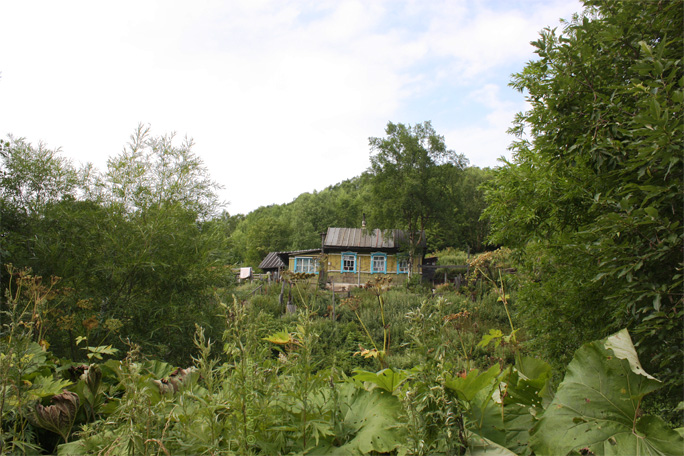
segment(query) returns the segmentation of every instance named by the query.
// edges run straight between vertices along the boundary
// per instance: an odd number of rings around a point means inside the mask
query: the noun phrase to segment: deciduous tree
[[[683,46],[682,37],[683,9],[681,1],[626,2],[613,0],[586,0],[584,13],[573,18],[561,33],[547,28],[533,44],[538,57],[513,78],[512,86],[526,93],[531,109],[518,115],[511,130],[518,138],[512,148],[515,157],[498,171],[487,192],[493,241],[518,247],[527,254],[529,282],[523,289],[519,302],[533,332],[552,340],[564,340],[565,348],[554,346],[568,352],[587,339],[598,338],[627,325],[635,336],[638,347],[650,370],[679,389],[682,381],[682,270],[683,222],[682,109],[684,98]],[[554,315],[570,315],[571,323],[558,321]]]
[[[444,207],[445,202],[444,193],[448,183],[448,171],[455,167],[461,169],[468,163],[465,157],[447,149],[443,136],[437,134],[429,121],[412,126],[389,122],[385,130],[386,137],[382,138],[373,137],[369,139],[371,150],[371,191],[373,206],[373,223],[382,228],[399,228],[407,231],[409,239],[408,249],[411,263],[422,234],[430,225],[436,216]]]
[[[18,268],[29,266],[39,275],[63,277],[60,284],[74,290],[50,316],[50,340],[56,352],[62,355],[72,346],[74,337],[86,332],[99,342],[108,335],[107,320],[123,325],[120,332],[148,351],[178,361],[191,356],[187,340],[191,340],[195,323],[203,325],[211,335],[217,313],[213,288],[231,285],[233,276],[224,261],[225,238],[217,227],[207,221],[220,205],[215,193],[218,188],[199,158],[192,151],[189,139],[177,146],[172,136],[153,137],[148,128],[138,127],[125,151],[109,160],[109,168],[104,174],[95,175],[90,167],[79,172],[55,151],[12,140],[2,148],[0,201],[2,238],[2,263],[12,262]],[[70,332],[68,338],[59,329]],[[80,321],[87,313],[88,321]]]

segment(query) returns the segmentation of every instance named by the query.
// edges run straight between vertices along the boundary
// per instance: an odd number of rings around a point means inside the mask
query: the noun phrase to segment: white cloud
[[[414,106],[430,107],[434,124],[443,126],[450,148],[476,150],[478,156],[502,155],[510,139],[504,134],[513,113],[522,107],[503,93],[508,76],[500,70],[531,58],[529,42],[542,27],[570,14],[566,1],[532,3],[525,1],[502,4],[466,1],[421,2],[417,1],[254,0],[232,1],[207,0],[190,3],[177,1],[116,2],[5,2],[0,5],[0,14],[5,20],[0,31],[0,134],[11,133],[62,147],[66,155],[104,167],[107,157],[120,151],[138,122],[149,123],[157,135],[173,131],[195,138],[196,150],[209,167],[213,177],[226,186],[225,198],[232,201],[230,213],[251,211],[260,205],[288,202],[304,191],[318,190],[361,173],[368,165],[368,136],[382,136],[386,121],[408,122],[398,114],[412,111]],[[458,117],[448,103],[453,99],[476,100],[483,117]],[[470,155],[472,164],[479,165],[478,158]]]
[[[510,152],[507,150],[513,139],[507,132],[516,113],[528,109],[523,101],[519,103],[507,101],[501,97],[501,87],[493,84],[487,84],[471,92],[470,98],[488,108],[486,116],[475,125],[471,124],[454,128],[444,134],[447,144],[453,149],[466,155],[471,165],[481,167],[498,167],[498,159],[502,157],[510,158]]]

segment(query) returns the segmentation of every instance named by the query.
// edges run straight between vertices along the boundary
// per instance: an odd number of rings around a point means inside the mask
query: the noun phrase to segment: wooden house
[[[368,230],[364,228],[329,228],[322,241],[322,249],[294,252],[288,252],[288,269],[293,272],[318,274],[324,272],[326,282],[342,286],[360,286],[379,276],[391,277],[393,283],[400,283],[407,279],[410,274],[419,274],[426,245],[425,238],[422,234],[413,264],[409,267],[408,240],[406,233],[400,230]]]

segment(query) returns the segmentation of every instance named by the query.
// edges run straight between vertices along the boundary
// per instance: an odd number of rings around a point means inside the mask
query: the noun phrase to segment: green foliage
[[[533,431],[531,442],[537,455],[559,455],[586,448],[595,454],[678,454],[684,446],[684,439],[675,430],[669,430],[659,418],[650,416],[641,416],[640,405],[645,395],[659,388],[661,383],[642,369],[628,332],[624,330],[606,339],[585,345],[577,352],[557,393]]]
[[[317,248],[321,246],[321,236],[330,226],[353,227],[360,225],[363,213],[368,213],[372,209],[367,202],[367,176],[360,176],[329,187],[320,192],[304,193],[288,204],[261,207],[243,217],[237,224],[231,234],[231,257],[246,265],[257,267],[268,252],[281,251]]]
[[[54,376],[55,360],[46,350],[49,345],[45,339],[49,311],[55,297],[54,286],[57,281],[53,280],[46,286],[41,277],[33,275],[29,269],[18,270],[9,264],[7,268],[10,279],[0,313],[2,325],[0,329],[0,448],[9,452],[35,452],[39,450],[38,437],[32,428],[36,426],[55,431],[64,441],[68,440],[75,420],[79,402],[78,397],[65,390],[72,382]],[[45,407],[40,402],[47,397],[53,397],[53,405]]]
[[[671,420],[681,397],[682,316],[682,105],[684,94],[681,3],[585,0],[586,10],[559,33],[546,29],[534,44],[540,58],[514,77],[512,86],[528,94],[530,110],[517,116],[512,132],[518,135],[512,162],[495,171],[466,168],[464,159],[449,151],[428,122],[412,126],[388,123],[385,138],[370,138],[372,166],[368,173],[280,206],[265,207],[245,216],[218,215],[217,187],[187,140],[178,147],[171,136],[154,137],[140,126],[127,147],[101,176],[88,167],[77,171],[54,151],[13,139],[0,145],[0,230],[4,235],[0,255],[18,266],[2,277],[0,349],[0,450],[8,453],[115,454],[503,454],[675,454],[682,449],[682,430],[670,430],[660,418],[645,415],[646,404]],[[222,304],[233,283],[229,263],[256,266],[268,251],[319,247],[320,233],[330,226],[358,226],[364,212],[378,226],[428,232],[432,248],[483,248],[490,223],[493,242],[518,249],[489,252],[471,259],[464,287],[440,287],[433,296],[416,284],[388,291],[358,290],[332,314],[330,294],[295,278],[291,290],[297,313],[285,315],[275,286],[254,298],[252,284]],[[553,382],[578,346],[627,326],[635,337],[641,358],[664,384],[645,373],[626,330],[578,349],[554,397]],[[101,360],[126,346],[125,337],[135,340],[124,360]],[[51,353],[91,361],[89,365],[57,360]],[[544,355],[552,364],[522,355],[523,349]],[[364,343],[368,359],[351,356]],[[480,220],[484,187],[489,208]],[[160,360],[193,364],[185,370]],[[464,255],[447,250],[452,263]],[[86,350],[76,353],[78,341],[87,341]],[[514,265],[516,275],[500,273]],[[381,371],[370,371],[379,359]]]
[[[51,150],[41,143],[35,147],[24,139],[10,136],[9,140],[0,147],[0,199],[3,211],[15,211],[23,215],[30,215],[38,213],[47,204],[57,202],[66,197],[74,197],[79,189],[79,185],[82,181],[78,172],[67,159],[59,156],[59,150]]]
[[[370,391],[357,387],[351,383],[343,383],[338,386],[340,390],[340,417],[342,424],[340,439],[343,444],[336,448],[330,448],[331,452],[338,452],[342,454],[359,455],[377,453],[390,453],[402,446],[404,426],[400,418],[401,412],[401,405],[397,397],[379,389],[374,389]]]
[[[174,143],[174,135],[155,137],[150,134],[150,126],[139,125],[126,148],[121,154],[108,160],[107,170],[102,183],[107,199],[121,206],[129,213],[155,208],[180,206],[197,215],[202,221],[215,214],[220,205],[216,193],[220,186],[209,178],[207,169],[199,158],[192,152],[193,142],[187,137],[179,146]]]
[[[242,261],[246,264],[257,266],[269,252],[289,250],[291,246],[290,239],[292,232],[292,228],[288,220],[285,219],[277,214],[273,214],[267,209],[261,208],[248,215],[243,223],[238,226],[234,235],[237,241],[242,245],[243,252],[241,253]]]
[[[288,204],[261,207],[245,216],[233,216],[221,223],[229,226],[226,230],[230,235],[227,248],[227,256],[232,262],[257,267],[268,252],[320,248],[322,234],[330,227],[359,227],[363,216],[367,215],[369,222],[380,225],[379,206],[372,201],[373,174],[365,173],[359,176],[331,186],[319,192],[304,193]],[[457,246],[464,249],[469,246],[474,251],[482,251],[488,228],[488,222],[479,220],[484,206],[484,192],[478,187],[490,177],[490,171],[472,167],[464,169],[460,166],[440,165],[440,171],[443,182],[441,199],[444,205],[439,211],[432,211],[433,223],[427,233],[429,248],[442,248]]]
[[[526,92],[531,109],[517,116],[511,131],[519,137],[512,147],[514,160],[498,169],[487,186],[488,217],[492,228],[492,241],[520,249],[524,282],[518,296],[520,312],[536,343],[557,359],[566,360],[581,343],[604,336],[620,328],[629,327],[650,370],[664,378],[672,398],[680,394],[682,382],[682,338],[681,325],[684,309],[682,298],[682,183],[683,170],[681,149],[684,82],[681,1],[627,2],[608,0],[586,0],[584,13],[567,23],[561,34],[547,28],[533,44],[539,57],[513,77],[512,87]]]
[[[206,222],[220,206],[215,194],[216,187],[198,157],[193,154],[189,139],[177,147],[172,136],[152,137],[148,128],[138,127],[127,150],[109,160],[107,173],[101,175],[89,168],[78,171],[56,153],[40,145],[36,148],[22,140],[12,140],[1,149],[0,174],[3,184],[0,194],[0,228],[7,234],[0,252],[3,262],[13,262],[18,270],[30,264],[36,275],[62,277],[54,290],[55,298],[46,301],[39,338],[48,340],[56,354],[77,359],[76,337],[87,337],[92,346],[116,344],[119,349],[124,347],[116,335],[135,339],[146,352],[179,362],[191,359],[190,347],[185,343],[194,331],[194,322],[201,324],[215,337],[219,336],[215,290],[231,285],[232,275],[225,262],[226,243],[217,223]]]
[[[553,396],[550,388],[552,372],[551,366],[543,361],[530,357],[518,356],[515,363],[515,367],[510,369],[508,373],[502,401],[504,413],[503,418],[503,428],[505,429],[507,446],[516,454],[530,454],[531,450],[529,446],[530,433],[535,424],[549,403]]]
[[[465,167],[456,166],[446,169],[447,184],[443,190],[442,197],[445,205],[439,212],[435,213],[435,223],[426,230],[428,247],[429,251],[450,248],[455,248],[477,252],[485,250],[489,231],[489,223],[487,219],[481,217],[486,205],[482,186],[492,177],[492,172],[489,168]],[[464,262],[453,262],[441,264],[464,264]]]
[[[445,382],[446,387],[455,391],[461,400],[472,401],[481,390],[494,384],[494,381],[501,372],[501,368],[497,365],[493,365],[490,369],[480,374],[479,369],[473,369],[464,377],[448,377]]]
[[[404,229],[408,234],[408,244],[405,248],[409,252],[411,264],[421,239],[421,233],[431,226],[434,218],[444,209],[444,203],[449,200],[442,195],[449,184],[450,176],[454,169],[462,170],[466,164],[466,159],[447,149],[443,137],[436,134],[429,121],[412,126],[389,122],[386,128],[386,138],[369,138],[372,153],[371,158],[371,193],[373,205],[373,216],[372,223],[386,229]]]
[[[404,341],[392,350],[407,352],[412,368],[389,367],[377,372],[358,368],[350,379],[337,368],[338,362],[352,359],[353,344],[348,341],[346,353],[318,347],[329,334],[334,345],[345,337],[367,337],[359,324],[314,316],[306,302],[321,290],[302,288],[298,313],[278,320],[247,301],[236,299],[221,306],[225,323],[222,350],[216,350],[202,327],[196,327],[194,365],[184,370],[158,360],[144,360],[138,348],[131,346],[125,359],[82,365],[66,363],[58,368],[44,348],[31,340],[32,325],[5,326],[13,337],[2,340],[10,356],[0,356],[3,383],[2,434],[4,447],[16,452],[56,451],[60,454],[173,454],[228,453],[249,454],[332,453],[355,454],[391,453],[406,454],[563,454],[587,447],[598,454],[595,436],[601,434],[607,450],[633,447],[634,441],[668,452],[668,445],[681,445],[681,437],[657,418],[642,416],[641,405],[646,395],[661,385],[642,370],[626,330],[579,350],[555,398],[551,389],[551,367],[541,360],[521,356],[512,337],[492,330],[491,336],[514,353],[514,365],[492,360],[476,344],[474,323],[483,321],[463,308],[472,303],[469,299],[452,303],[443,298],[408,297],[403,289],[383,293],[386,326],[393,323],[392,303],[406,307]],[[379,306],[377,289],[359,292],[357,305]],[[554,433],[587,425],[589,430],[567,438]],[[91,354],[106,354],[108,347],[87,347]],[[610,426],[602,419],[613,416]]]
[[[313,356],[317,359],[321,359],[325,360],[324,364],[334,366],[337,370],[350,376],[355,368],[367,368],[376,367],[375,363],[361,357],[349,356],[358,350],[360,346],[367,342],[367,338],[363,331],[355,321],[349,321],[343,322],[337,321],[333,321],[327,319],[316,319],[312,322],[314,331],[319,335],[318,341],[313,348]]]
[[[391,368],[386,368],[376,373],[367,371],[360,369],[355,369],[354,379],[363,382],[369,382],[390,393],[394,393],[397,388],[409,377],[409,373],[399,370],[398,371]]]
[[[434,256],[438,258],[438,265],[466,265],[469,258],[469,254],[466,251],[454,249],[455,248],[448,247],[447,249],[441,250],[432,251],[431,256]]]

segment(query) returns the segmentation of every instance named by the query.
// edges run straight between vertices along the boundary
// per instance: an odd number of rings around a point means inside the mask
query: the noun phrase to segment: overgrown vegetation
[[[642,398],[662,385],[642,369],[627,331],[587,345],[578,351],[556,393],[551,366],[526,354],[524,334],[512,327],[504,283],[494,278],[483,296],[451,290],[417,292],[393,288],[388,291],[381,281],[344,297],[335,318],[324,312],[333,295],[295,279],[291,285],[299,299],[297,314],[284,314],[282,307],[267,304],[279,300],[277,287],[245,301],[235,297],[221,304],[224,331],[221,340],[210,340],[201,326],[195,328],[193,362],[181,368],[147,356],[137,345],[130,345],[123,360],[103,359],[116,354],[111,346],[86,346],[87,364],[57,358],[36,340],[42,337],[32,309],[39,309],[47,291],[36,277],[25,275],[18,278],[22,286],[36,284],[42,292],[32,293],[16,290],[12,307],[8,309],[0,368],[2,449],[8,453],[55,452],[61,454],[289,454],[293,453],[320,454],[459,454],[495,451],[499,454],[563,454],[580,451],[600,453],[604,445],[612,445],[618,453],[650,451],[673,455],[684,441],[658,417],[643,416]],[[554,433],[565,428],[577,429],[571,439]],[[500,300],[487,299],[493,292]]]
[[[14,138],[0,144],[0,450],[4,454],[537,454],[680,454],[684,445],[682,378],[683,265],[681,120],[684,89],[681,30],[684,12],[680,1],[632,2],[585,0],[585,13],[570,20],[563,31],[545,30],[534,44],[540,57],[514,76],[513,86],[529,95],[530,111],[519,114],[511,131],[518,136],[512,161],[493,171],[470,168],[450,152],[428,122],[413,127],[389,123],[385,139],[371,138],[376,166],[368,173],[281,206],[261,208],[246,216],[221,213],[215,185],[187,139],[179,145],[172,136],[154,137],[142,126],[102,173],[88,167],[77,169],[51,149]],[[372,226],[394,223],[425,229],[434,255],[439,257],[437,286],[414,277],[399,287],[382,280],[336,295],[307,274],[290,274],[280,283],[235,283],[233,267],[258,264],[268,251],[319,247],[320,233],[330,226],[358,226],[364,213]],[[395,203],[405,214],[388,214],[388,206],[367,204],[373,195],[383,198],[404,178],[421,182]]]
[[[493,241],[516,249],[520,259],[519,315],[530,332],[539,353],[562,366],[583,342],[604,337],[620,328],[629,327],[649,370],[668,382],[661,400],[668,404],[672,419],[682,419],[674,407],[682,400],[684,340],[681,328],[684,315],[682,260],[684,238],[682,136],[684,85],[682,26],[684,11],[682,1],[633,2],[588,0],[583,14],[570,20],[562,32],[546,29],[533,44],[539,58],[513,77],[512,87],[525,92],[531,109],[518,115],[511,130],[518,138],[512,147],[514,159],[497,170],[486,191]]]

